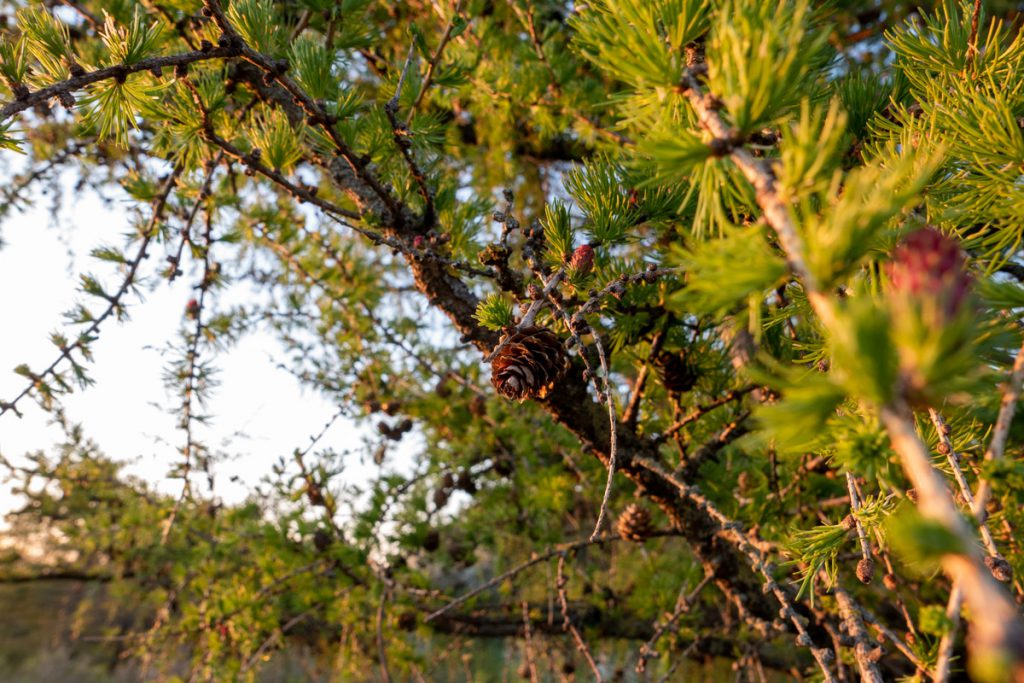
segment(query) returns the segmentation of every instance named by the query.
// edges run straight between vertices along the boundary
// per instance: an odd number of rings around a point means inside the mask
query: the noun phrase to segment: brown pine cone
[[[563,377],[568,366],[568,360],[561,342],[555,334],[544,328],[531,326],[514,332],[492,361],[492,384],[500,394],[506,398],[522,401],[528,398],[545,398],[558,381]]]
[[[440,535],[438,531],[434,529],[432,529],[427,532],[422,541],[421,546],[424,551],[431,553],[437,550],[440,546]]]
[[[417,620],[416,613],[411,611],[404,611],[398,614],[396,626],[403,631],[412,631],[416,628]]]
[[[646,540],[653,531],[651,516],[647,510],[636,504],[630,504],[619,517],[616,524],[616,530],[621,537],[627,540],[640,543]]]
[[[691,390],[699,379],[699,370],[690,360],[685,352],[672,353],[666,352],[659,355],[654,362],[654,367],[656,372],[666,389],[671,393],[684,393]]]

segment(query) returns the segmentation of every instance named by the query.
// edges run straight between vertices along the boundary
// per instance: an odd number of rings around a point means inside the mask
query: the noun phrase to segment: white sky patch
[[[121,245],[131,223],[120,206],[107,207],[93,194],[66,194],[59,228],[52,227],[46,198],[27,212],[10,216],[0,228],[4,245],[0,250],[0,399],[10,401],[22,391],[28,380],[12,372],[22,362],[38,373],[60,354],[48,336],[58,329],[74,340],[77,328],[66,325],[62,314],[80,300],[96,312],[104,303],[78,293],[78,273],[94,272],[109,289],[115,266],[90,258],[89,251],[98,245]],[[140,301],[136,295],[126,297],[130,319],[121,323],[112,318],[105,321],[93,346],[94,362],[87,367],[96,384],[62,399],[69,419],[83,424],[86,433],[108,456],[133,462],[129,471],[159,484],[160,490],[178,493],[182,482],[165,478],[172,465],[180,460],[184,433],[175,427],[179,418],[165,409],[180,400],[166,391],[161,377],[167,360],[159,354],[169,340],[175,340],[197,277],[187,273],[172,284],[162,281]],[[321,395],[305,387],[277,364],[287,361],[286,352],[271,334],[260,332],[246,335],[238,344],[216,357],[219,386],[213,389],[205,412],[212,416],[209,426],[199,426],[199,437],[211,450],[236,454],[216,467],[217,494],[229,503],[242,499],[281,455],[290,462],[293,450],[307,447],[310,436],[318,433],[338,409]],[[0,453],[18,463],[26,452],[50,449],[63,435],[29,396],[18,403],[22,419],[10,412],[0,418]],[[341,450],[359,447],[366,431],[340,418],[317,445]],[[8,485],[0,486],[0,515],[18,505]],[[346,459],[357,479],[368,479],[377,468]],[[233,302],[246,296],[244,283],[224,294]],[[197,475],[193,490],[205,492],[204,477]],[[161,258],[158,248],[149,259]]]

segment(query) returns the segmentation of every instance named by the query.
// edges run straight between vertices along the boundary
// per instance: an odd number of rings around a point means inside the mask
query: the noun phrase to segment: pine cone
[[[636,504],[630,504],[617,519],[616,529],[619,535],[627,540],[639,543],[645,541],[653,531],[651,516],[647,510]]]
[[[568,367],[568,360],[561,342],[556,335],[547,329],[531,326],[514,332],[492,361],[492,384],[500,394],[506,398],[522,401],[528,398],[545,398],[557,382],[561,379]]]
[[[423,538],[421,546],[424,551],[431,553],[437,550],[440,546],[440,535],[438,531],[434,529],[430,529]]]
[[[409,632],[414,630],[416,628],[417,620],[416,613],[411,611],[403,611],[397,615],[397,626],[400,630]]]
[[[692,389],[699,378],[698,368],[690,361],[685,352],[676,353],[662,353],[654,361],[655,370],[666,389],[671,393],[684,393]]]
[[[317,551],[322,552],[326,551],[332,544],[334,539],[331,534],[321,529],[317,529],[314,533],[313,538],[313,544]]]

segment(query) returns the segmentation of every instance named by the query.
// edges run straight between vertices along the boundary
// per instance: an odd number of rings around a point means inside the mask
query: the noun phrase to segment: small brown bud
[[[883,577],[883,584],[888,590],[892,591],[896,590],[897,586],[897,581],[895,576],[890,573],[886,573]]]
[[[864,584],[870,584],[873,577],[874,563],[870,556],[862,559],[857,563],[856,574],[858,579]]]
[[[1013,577],[1013,571],[1011,566],[1008,561],[1001,557],[997,557],[987,556],[984,561],[992,574],[998,581],[1005,582],[1011,581]]]

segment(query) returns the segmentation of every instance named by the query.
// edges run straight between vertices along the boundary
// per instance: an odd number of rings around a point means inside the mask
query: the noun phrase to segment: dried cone
[[[522,401],[528,398],[545,398],[564,374],[568,366],[568,360],[561,342],[555,334],[544,328],[531,326],[516,331],[511,335],[492,361],[492,374],[491,381],[498,393],[507,398]]]
[[[678,394],[687,392],[693,388],[699,378],[699,371],[683,351],[678,353],[662,353],[655,359],[654,366],[656,371],[664,386],[669,392]]]
[[[645,541],[651,534],[653,530],[652,520],[648,511],[637,504],[630,504],[617,519],[616,529],[619,535],[627,540],[639,543]]]

